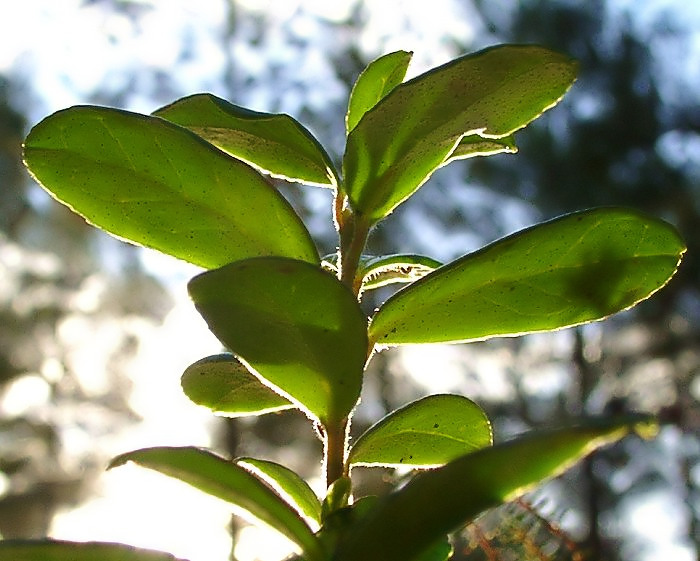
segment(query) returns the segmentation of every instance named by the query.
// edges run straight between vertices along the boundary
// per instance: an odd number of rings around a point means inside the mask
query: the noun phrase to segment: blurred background
[[[121,243],[88,226],[38,188],[21,166],[21,142],[31,126],[53,111],[84,102],[149,113],[181,96],[205,90],[254,110],[289,113],[306,125],[338,160],[344,143],[344,113],[351,84],[364,66],[379,55],[398,49],[414,51],[409,78],[466,52],[501,42],[539,43],[579,59],[579,80],[561,104],[516,136],[520,153],[471,160],[446,167],[372,234],[369,252],[421,252],[448,261],[538,220],[597,205],[624,205],[648,212],[676,224],[690,246],[678,276],[650,301],[601,323],[561,332],[459,346],[397,348],[374,357],[354,423],[357,433],[394,408],[428,393],[458,392],[478,401],[492,417],[497,441],[532,428],[560,424],[581,415],[641,411],[659,414],[665,422],[658,438],[647,443],[633,437],[600,452],[522,501],[489,512],[456,537],[456,559],[590,559],[595,560],[700,559],[700,415],[700,309],[698,248],[700,219],[700,3],[683,0],[441,0],[421,1],[321,0],[25,0],[0,7],[0,534],[5,538],[46,536],[82,540],[109,540],[165,550],[192,561],[227,559],[271,561],[285,556],[290,544],[245,525],[224,506],[162,476],[128,466],[104,473],[106,462],[117,453],[149,445],[203,445],[229,455],[252,455],[285,463],[320,486],[320,446],[303,416],[288,412],[247,420],[221,420],[189,402],[180,392],[179,377],[188,364],[220,348],[186,298],[186,282],[198,270],[181,262]],[[323,254],[335,251],[328,191],[279,183],[279,188],[302,213]],[[354,473],[362,493],[383,493],[396,476],[389,471],[358,469]]]

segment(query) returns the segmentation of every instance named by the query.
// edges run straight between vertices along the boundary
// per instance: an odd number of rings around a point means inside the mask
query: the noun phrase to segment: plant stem
[[[333,218],[336,229],[339,233],[343,227],[344,221],[344,209],[346,204],[347,198],[341,193],[339,188],[336,188],[333,203]]]
[[[368,222],[354,214],[347,214],[340,230],[340,243],[339,276],[340,280],[350,288],[357,297],[360,287],[360,283],[356,281],[357,272],[360,259],[368,237],[370,226]]]
[[[341,191],[337,189],[334,204],[334,219],[339,235],[339,251],[338,274],[339,280],[351,289],[354,295],[358,296],[361,285],[356,280],[360,259],[368,237],[370,226],[368,222],[355,214],[347,205],[347,198],[341,195]],[[339,422],[324,427],[324,463],[327,488],[331,486],[335,481],[346,474],[347,437],[350,423],[348,417]]]
[[[336,426],[326,427],[324,449],[326,484],[327,489],[334,482],[345,474],[345,463],[347,447],[347,436],[348,420],[346,418]]]

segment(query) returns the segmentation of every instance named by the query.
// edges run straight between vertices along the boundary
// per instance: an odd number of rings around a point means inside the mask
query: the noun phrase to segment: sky
[[[183,95],[200,91],[224,93],[226,72],[233,60],[240,75],[262,76],[275,66],[297,74],[297,80],[311,87],[282,94],[277,109],[296,116],[303,102],[319,109],[344,103],[347,93],[328,60],[328,54],[352,41],[367,58],[398,49],[415,50],[409,77],[454,57],[454,40],[468,43],[480,30],[469,3],[446,0],[387,2],[378,0],[366,2],[367,23],[358,34],[350,36],[331,24],[343,21],[358,2],[347,0],[238,0],[238,9],[265,16],[269,32],[258,50],[244,40],[227,42],[223,23],[228,15],[225,0],[133,0],[129,13],[116,13],[99,1],[85,7],[80,0],[27,0],[15,3],[0,16],[0,74],[9,74],[26,84],[31,101],[27,113],[32,124],[51,112],[76,104],[98,101],[95,96],[116,96],[123,108],[148,113],[172,99],[166,97],[176,91]],[[193,561],[226,559],[230,542],[225,530],[229,514],[228,507],[163,476],[130,465],[104,474],[97,497],[57,518],[51,535],[65,539],[113,540],[163,550]],[[175,306],[160,329],[150,335],[151,343],[132,365],[134,370],[152,372],[150,376],[136,377],[131,403],[144,418],[143,423],[106,445],[114,454],[148,445],[209,445],[210,414],[188,403],[171,376],[195,360],[220,348],[185,296],[185,282],[197,269],[147,251],[143,262],[165,280],[175,295]],[[662,9],[684,10],[683,21],[696,22],[698,31],[679,57],[689,84],[700,80],[700,2],[621,0],[612,4],[616,15],[634,13],[636,25],[647,26]],[[237,555],[240,561],[280,559],[290,544],[265,536],[270,552],[260,552],[261,535],[250,529],[242,537]],[[260,110],[272,110],[275,102],[267,91],[253,87],[240,92],[235,102]],[[683,560],[688,549],[661,550],[663,557]],[[241,23],[240,37],[256,34],[250,21]],[[299,42],[286,44],[281,29],[292,29]],[[163,411],[178,410],[176,428]],[[659,47],[670,52],[681,47],[670,42]],[[684,84],[678,84],[668,95],[682,95]],[[403,360],[414,363],[426,357],[410,356],[411,350]],[[441,356],[448,370],[452,359],[445,352]],[[160,409],[152,409],[153,395],[158,395]],[[665,506],[646,505],[652,514]],[[309,99],[301,99],[299,91],[311,92]],[[157,77],[168,75],[165,86]],[[442,379],[448,391],[450,377]],[[431,365],[440,358],[430,355]]]

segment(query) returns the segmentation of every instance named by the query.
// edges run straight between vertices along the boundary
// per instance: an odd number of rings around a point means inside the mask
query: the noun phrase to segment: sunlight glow
[[[30,411],[38,409],[46,405],[50,397],[50,388],[44,379],[38,375],[25,375],[16,379],[9,383],[7,388],[0,398],[0,409],[7,415],[11,417],[23,415]]]
[[[295,546],[288,540],[276,532],[271,532],[267,529],[254,526],[247,526],[239,531],[237,540],[234,550],[235,558],[239,561],[277,561],[285,557],[295,550]]]
[[[131,465],[127,465],[106,473],[101,480],[100,495],[75,509],[67,511],[56,517],[52,529],[52,535],[63,539],[119,541],[135,546],[169,552],[178,557],[192,561],[226,560],[232,543],[225,530],[230,518],[229,510],[226,504],[181,483],[157,473]]]

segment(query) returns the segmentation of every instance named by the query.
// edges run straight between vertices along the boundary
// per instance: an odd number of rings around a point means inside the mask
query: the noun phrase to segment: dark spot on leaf
[[[436,422],[433,426],[433,428],[437,429],[438,427],[439,429],[439,424],[437,423]]]

